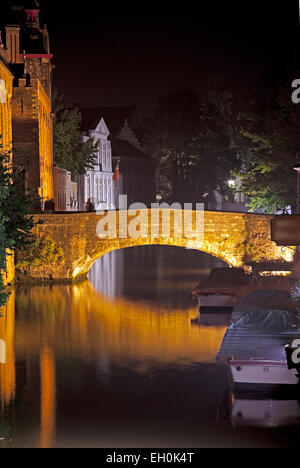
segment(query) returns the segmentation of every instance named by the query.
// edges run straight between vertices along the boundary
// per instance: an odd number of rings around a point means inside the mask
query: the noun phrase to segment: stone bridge
[[[257,265],[265,265],[274,266],[273,270],[290,269],[294,259],[294,251],[290,247],[284,250],[277,246],[271,241],[270,226],[271,216],[229,212],[204,212],[204,238],[192,240],[182,235],[178,237],[178,228],[182,227],[180,218],[181,210],[171,211],[171,230],[167,237],[162,235],[162,210],[157,220],[156,235],[149,229],[151,218],[150,210],[143,210],[139,212],[128,212],[126,231],[124,236],[124,225],[122,236],[120,236],[120,216],[124,215],[123,211],[112,212],[116,218],[116,233],[107,232],[107,238],[100,238],[97,234],[97,227],[100,220],[105,216],[94,213],[72,213],[35,215],[36,221],[41,220],[43,224],[37,225],[34,229],[34,236],[38,239],[51,239],[51,244],[60,249],[61,259],[53,263],[36,263],[31,266],[21,267],[19,279],[50,281],[73,281],[85,277],[95,261],[109,252],[119,249],[144,245],[164,245],[186,247],[208,253],[234,267]],[[133,238],[128,236],[127,227],[139,214],[139,234]],[[194,226],[196,218],[196,211],[192,212]]]

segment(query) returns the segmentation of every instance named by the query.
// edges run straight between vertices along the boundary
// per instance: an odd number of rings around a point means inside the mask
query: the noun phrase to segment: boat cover
[[[289,277],[275,276],[266,276],[255,279],[254,278],[246,285],[242,285],[236,289],[236,295],[240,298],[245,298],[249,296],[253,292],[257,290],[262,290],[283,291],[290,292],[294,287],[295,282],[293,278]],[[267,298],[268,301],[271,298]]]
[[[300,339],[300,315],[298,311],[299,307],[298,303],[292,300],[290,294],[284,291],[272,290],[264,290],[251,293],[248,298],[242,300],[233,311],[232,322],[226,333],[217,357],[220,360],[249,360],[253,359],[282,361],[286,360],[284,347],[295,339]]]
[[[237,288],[251,284],[251,275],[246,274],[242,268],[217,268],[213,269],[208,277],[200,282],[197,287],[193,290],[192,294],[195,296],[200,295],[207,293],[220,293],[222,292],[230,294],[235,295]]]

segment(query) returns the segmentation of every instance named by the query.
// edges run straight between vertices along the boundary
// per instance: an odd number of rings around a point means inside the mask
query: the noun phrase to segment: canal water
[[[150,447],[270,447],[299,446],[300,427],[296,417],[300,410],[298,399],[282,399],[276,402],[267,397],[258,401],[256,396],[248,396],[246,400],[238,400],[232,393],[229,386],[226,367],[216,364],[216,356],[227,328],[230,315],[198,315],[197,305],[188,297],[191,289],[215,267],[224,266],[220,261],[202,253],[181,248],[150,246],[122,250],[107,255],[94,264],[87,281],[71,286],[50,286],[18,287],[13,292],[0,320],[0,448],[13,447],[125,447]],[[252,414],[257,413],[262,418],[253,425]],[[277,413],[280,412],[281,427],[276,427]]]

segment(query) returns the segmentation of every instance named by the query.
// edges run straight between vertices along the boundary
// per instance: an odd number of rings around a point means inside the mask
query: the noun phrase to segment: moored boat
[[[246,274],[242,268],[214,268],[208,277],[200,282],[196,288],[192,292],[192,296],[198,298],[198,304],[201,310],[206,310],[207,312],[216,310],[224,312],[228,311],[232,311],[235,305],[237,296],[237,289],[243,286],[247,286],[251,281],[251,275]]]
[[[298,311],[298,304],[294,302],[288,292],[267,290],[268,291],[255,291],[240,302],[233,312],[231,324],[226,333],[218,355],[219,360],[227,361],[229,365],[231,380],[234,387],[242,387],[247,388],[291,386],[300,384],[297,371],[288,366],[285,345],[300,337],[300,317]]]

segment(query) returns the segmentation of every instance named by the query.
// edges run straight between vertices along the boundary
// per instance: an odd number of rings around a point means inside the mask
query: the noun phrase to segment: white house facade
[[[86,211],[88,206],[92,206],[93,210],[100,211],[113,209],[115,208],[114,201],[114,189],[112,161],[112,154],[111,143],[108,139],[110,133],[103,118],[102,117],[97,126],[94,130],[89,130],[83,138],[85,142],[92,138],[96,144],[98,142],[99,148],[94,167],[86,172],[86,175],[79,177],[79,197],[80,201],[79,206],[80,211]]]

